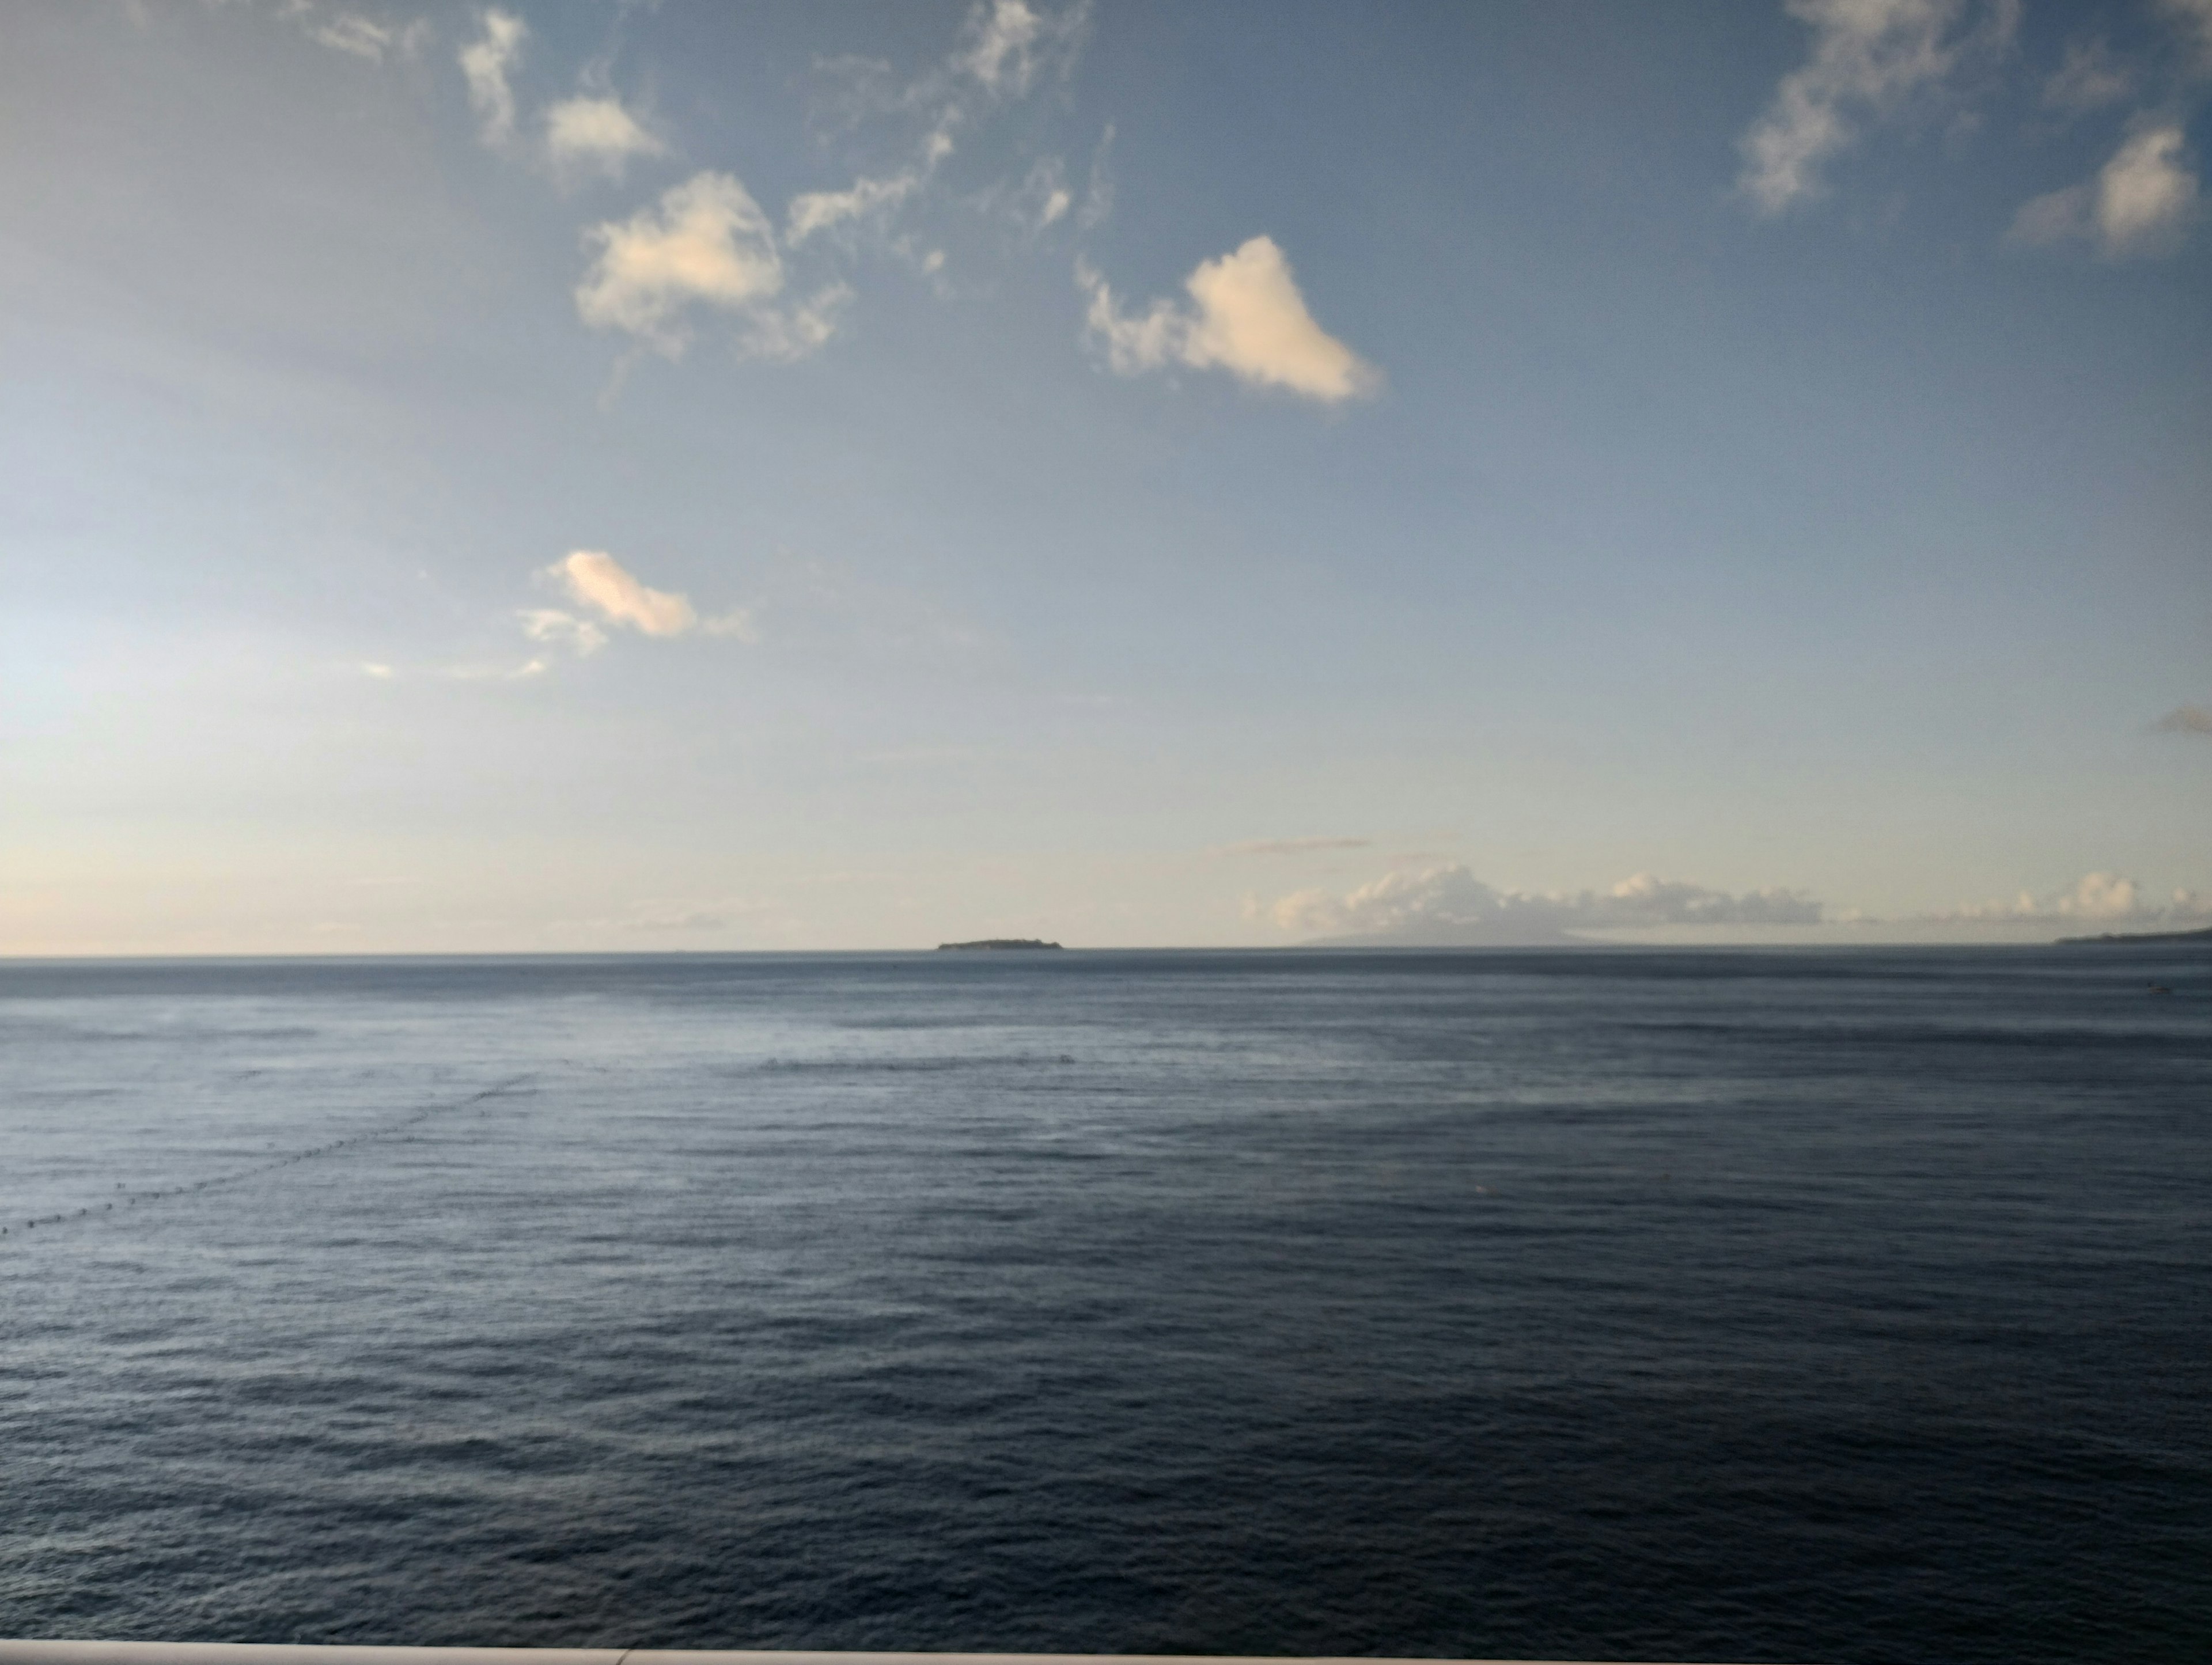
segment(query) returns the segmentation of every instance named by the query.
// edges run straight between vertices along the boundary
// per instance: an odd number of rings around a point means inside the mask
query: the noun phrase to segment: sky
[[[1843,0],[1385,6],[1132,0],[424,6],[363,0],[20,0],[0,16],[0,954],[198,954],[899,948],[995,935],[1088,945],[1995,940],[2212,925],[2212,246],[2202,173],[2212,137],[2212,0]]]

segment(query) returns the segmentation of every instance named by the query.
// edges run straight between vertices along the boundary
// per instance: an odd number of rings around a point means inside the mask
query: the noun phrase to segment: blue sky
[[[2212,922],[2212,287],[2200,179],[2212,94],[2212,9],[2197,0],[2066,7],[1953,0],[1804,0],[1785,6],[514,5],[24,4],[0,22],[0,951],[69,953],[904,946],[994,933],[1103,945],[1407,941],[2008,939]]]

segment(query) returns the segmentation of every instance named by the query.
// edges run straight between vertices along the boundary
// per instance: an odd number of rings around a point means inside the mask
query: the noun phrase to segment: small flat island
[[[963,942],[943,943],[939,945],[939,951],[1058,951],[1063,947],[1060,943],[1036,939],[992,939]]]

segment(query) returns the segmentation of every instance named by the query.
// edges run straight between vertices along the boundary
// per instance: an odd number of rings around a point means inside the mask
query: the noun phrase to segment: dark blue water
[[[2212,1646],[2212,955],[2191,947],[1960,951],[963,956],[0,966],[0,1634],[237,1640],[1267,1652],[1781,1661],[2203,1660]]]

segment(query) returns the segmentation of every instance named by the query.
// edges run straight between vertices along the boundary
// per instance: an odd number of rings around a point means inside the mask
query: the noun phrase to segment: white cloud
[[[552,106],[545,113],[547,152],[557,169],[573,172],[595,172],[618,179],[631,159],[665,155],[668,148],[661,139],[641,125],[616,98],[579,95]]]
[[[1014,73],[1025,77],[1030,67],[1030,52],[1041,28],[1038,15],[1022,0],[993,0],[977,10],[972,27],[976,38],[965,63],[972,74],[986,85],[995,88],[1008,74],[1010,61]]]
[[[1784,9],[1815,31],[1809,61],[1782,80],[1771,106],[1738,142],[1744,161],[1738,186],[1761,213],[1772,215],[1820,194],[1821,167],[1856,140],[1863,119],[1889,114],[1914,95],[1939,87],[1976,42],[1975,35],[1953,33],[1966,9],[1966,0],[1788,0]],[[1996,40],[2008,37],[2017,9],[2012,0],[1995,0],[1984,35]]]
[[[2044,926],[2124,926],[2140,929],[2188,928],[2212,921],[2212,896],[2179,889],[2164,899],[2150,896],[2135,879],[2109,872],[2095,872],[2084,875],[2071,890],[2040,896],[2024,890],[2009,901],[1973,905],[1925,917],[1939,921],[2004,923]]]
[[[2190,704],[2184,704],[2164,714],[2153,724],[2154,732],[2212,737],[2212,711]]]
[[[829,68],[859,76],[851,119],[888,114],[906,127],[902,165],[860,174],[842,188],[798,192],[787,201],[780,228],[737,178],[725,172],[700,172],[625,219],[605,221],[584,233],[591,259],[574,293],[579,316],[592,328],[621,331],[671,360],[687,352],[703,315],[719,312],[736,320],[735,345],[746,355],[788,360],[813,354],[835,336],[854,291],[836,274],[854,256],[857,234],[866,231],[943,291],[947,258],[941,241],[906,227],[963,132],[1000,102],[1026,97],[1036,84],[1073,63],[1088,15],[1084,3],[1048,11],[1024,0],[988,0],[973,9],[957,48],[904,88],[893,88],[888,65],[841,60]],[[577,96],[545,112],[546,153],[556,169],[592,168],[617,176],[631,158],[667,154],[667,145],[613,98]],[[488,135],[504,140],[513,131],[515,102],[507,78],[523,38],[522,25],[503,11],[486,13],[486,36],[462,55]],[[1077,204],[1055,158],[1031,167],[1023,185],[996,185],[981,196],[1015,205],[1024,226],[1037,229],[1073,217]],[[799,274],[811,266],[824,278],[795,298]]]
[[[2097,228],[2107,252],[2118,253],[2142,250],[2163,240],[2185,224],[2195,210],[2199,182],[2184,161],[2184,132],[2179,124],[2149,127],[2130,138],[2099,173],[2095,211]]]
[[[487,143],[501,144],[513,136],[516,105],[508,77],[529,31],[519,16],[492,9],[483,15],[483,34],[459,52],[459,62],[467,83],[470,100],[478,117],[482,136]]]
[[[1820,904],[1802,892],[1771,887],[1735,895],[1680,882],[1664,881],[1647,872],[1624,880],[1595,900],[1598,914],[1623,926],[1725,924],[1743,925],[1794,925],[1818,923],[1822,915]],[[1587,893],[1577,898],[1578,905],[1587,904]]]
[[[1851,912],[1832,916],[1803,891],[1771,889],[1735,894],[1640,874],[1604,890],[1544,893],[1498,890],[1476,879],[1463,865],[1394,872],[1341,896],[1319,888],[1299,890],[1268,905],[1248,899],[1246,914],[1297,936],[1383,945],[1537,945],[1585,940],[1590,933],[1703,927],[1949,927],[1948,935],[2011,936],[2025,932],[2160,931],[2212,925],[2212,896],[2182,889],[2155,896],[2135,879],[2111,872],[2090,872],[2065,890],[2043,895],[2023,891],[2013,898],[1887,921]]]
[[[758,357],[799,358],[818,349],[834,334],[837,313],[850,295],[842,284],[832,284],[803,304],[780,309],[772,304],[785,285],[784,269],[769,221],[742,184],[730,175],[708,172],[667,190],[658,203],[625,221],[604,222],[585,234],[599,253],[574,293],[579,315],[592,327],[623,330],[671,359],[680,355],[690,342],[690,310],[698,305],[737,314],[749,322],[740,346]]]
[[[1112,369],[1130,375],[1170,365],[1223,368],[1249,384],[1274,386],[1330,404],[1370,394],[1380,386],[1380,374],[1320,327],[1309,311],[1283,252],[1269,236],[1253,237],[1231,253],[1202,263],[1185,282],[1189,306],[1159,300],[1141,315],[1122,315],[1103,277],[1079,261],[1078,283],[1090,295],[1087,329],[1103,345]]]
[[[2142,911],[2140,888],[2134,880],[2108,872],[2094,872],[2083,876],[2073,891],[2056,898],[2051,910],[2060,916],[2099,919],[2127,918]]]
[[[2047,245],[2075,239],[2094,240],[2108,258],[2155,253],[2170,250],[2197,212],[2198,180],[2186,161],[2184,131],[2177,122],[2142,128],[2125,141],[2094,180],[2035,197],[2020,208],[2008,234],[2010,241],[2032,245]]]
[[[1389,874],[1340,896],[1315,888],[1285,896],[1268,911],[1278,927],[1291,933],[1416,945],[1543,944],[1571,941],[1580,933],[1674,926],[1812,925],[1820,922],[1820,904],[1800,892],[1770,889],[1736,895],[1639,874],[1606,890],[1547,894],[1496,890],[1456,865]]]
[[[702,618],[686,595],[650,589],[605,551],[576,550],[542,570],[538,577],[557,583],[575,609],[532,606],[516,613],[522,634],[541,650],[520,663],[473,661],[414,668],[404,673],[388,662],[361,662],[360,673],[379,681],[427,675],[450,681],[483,683],[528,680],[546,676],[563,658],[585,659],[598,653],[610,643],[609,626],[624,627],[650,636],[665,638],[696,634],[751,642],[758,639],[750,615],[743,608]]]
[[[546,574],[558,580],[578,605],[594,611],[612,623],[629,626],[649,635],[672,636],[684,634],[698,626],[698,615],[685,595],[649,589],[605,551],[575,550],[546,569]]]
[[[2100,108],[2126,98],[2133,91],[2134,76],[2127,66],[2114,60],[2103,39],[2087,43],[2077,42],[2069,45],[2061,68],[2046,81],[2041,99],[2046,107],[2079,112]]]
[[[574,603],[611,624],[630,628],[649,636],[668,638],[694,633],[751,642],[759,639],[750,614],[742,608],[702,618],[686,595],[649,588],[607,552],[579,550],[544,569],[542,575],[561,585]],[[556,610],[529,610],[523,614],[526,632],[534,640],[562,644],[581,655],[597,651],[608,640],[599,624]]]
[[[1040,73],[1057,64],[1064,68],[1070,60],[1087,17],[1087,4],[1074,5],[1056,15],[1041,12],[1023,0],[986,0],[971,13],[969,27],[969,44],[956,60],[958,67],[991,93],[1025,95]]]
[[[1247,841],[1224,846],[1213,852],[1217,855],[1231,857],[1291,855],[1370,848],[1375,841],[1366,837],[1317,837]]]

